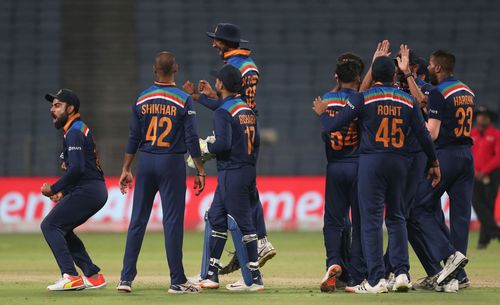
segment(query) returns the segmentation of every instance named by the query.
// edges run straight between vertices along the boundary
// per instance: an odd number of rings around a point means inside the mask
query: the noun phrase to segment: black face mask
[[[68,120],[68,114],[66,113],[64,113],[61,117],[57,119],[54,123],[55,128],[59,130],[59,129],[63,128],[66,124]]]

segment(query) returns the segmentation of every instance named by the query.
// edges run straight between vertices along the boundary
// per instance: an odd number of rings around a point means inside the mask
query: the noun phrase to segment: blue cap
[[[79,99],[75,93],[72,90],[63,88],[58,91],[55,95],[53,94],[46,94],[45,97],[46,100],[52,103],[54,99],[57,99],[68,104],[69,105],[73,105],[75,108],[75,112],[79,112],[80,103]]]
[[[242,82],[242,76],[240,70],[230,64],[226,64],[218,70],[212,71],[212,75],[221,81],[226,89],[232,93],[236,93],[240,91]]]
[[[381,56],[376,58],[372,64],[372,72],[373,80],[377,82],[377,81],[382,82],[392,82],[396,69],[395,65],[394,60],[387,56]]]
[[[206,32],[207,36],[213,39],[217,39],[231,42],[240,43],[246,43],[249,41],[242,39],[241,40],[240,28],[236,25],[229,23],[219,23],[216,27],[214,32]]]

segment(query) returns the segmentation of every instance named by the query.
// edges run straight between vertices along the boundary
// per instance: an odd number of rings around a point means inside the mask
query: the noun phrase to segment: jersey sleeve
[[[226,110],[222,109],[217,109],[214,115],[214,130],[216,141],[208,144],[208,149],[210,153],[218,154],[224,152],[229,151],[231,148],[232,139],[231,118],[230,114]]]
[[[201,94],[198,100],[198,104],[199,103],[207,108],[212,110],[214,111],[222,105],[223,101],[220,99],[212,99],[207,96],[208,95],[202,94]]]
[[[352,120],[358,116],[362,106],[364,102],[364,98],[362,93],[357,93],[351,97],[346,106],[333,117],[332,117],[326,112],[320,115],[320,120],[323,128],[323,132],[330,133],[330,132],[339,130],[344,127],[348,126]]]
[[[433,119],[442,120],[442,117],[444,113],[444,110],[445,100],[443,96],[437,89],[434,89],[430,91],[428,99],[428,104],[429,112],[428,110],[429,118]]]
[[[128,141],[126,149],[126,153],[129,154],[135,154],[141,142],[141,130],[140,121],[139,117],[137,113],[137,108],[135,104],[132,107],[132,112],[129,129],[129,134]]]
[[[241,89],[242,96],[244,96],[246,104],[253,109],[256,108],[256,102],[255,102],[258,80],[259,82],[259,74],[255,71],[248,71],[243,77],[243,81],[244,81],[243,85]]]
[[[189,97],[186,102],[186,105],[185,109],[186,113],[184,121],[184,129],[185,135],[184,133],[185,144],[188,150],[190,155],[194,158],[200,157],[201,153],[198,139],[198,135],[196,117],[196,112],[191,97]]]
[[[76,184],[84,172],[85,168],[84,134],[78,130],[70,130],[67,134],[65,139],[68,151],[67,160],[67,169],[64,175],[55,183],[51,187],[52,192],[56,193],[63,190],[72,185]]]
[[[419,107],[418,108],[418,103],[414,103],[414,106],[412,110],[410,124],[411,129],[429,160],[431,163],[437,159],[436,154],[435,148],[430,134],[425,124],[424,118]]]

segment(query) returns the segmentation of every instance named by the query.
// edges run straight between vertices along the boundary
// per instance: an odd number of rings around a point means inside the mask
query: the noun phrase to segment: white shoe
[[[436,291],[441,292],[454,293],[458,292],[459,288],[459,281],[456,279],[452,279],[451,281],[443,285],[437,285],[435,289]]]
[[[388,292],[386,280],[384,279],[380,279],[380,280],[376,285],[372,287],[367,281],[355,287],[354,292],[357,293],[363,294],[372,293],[376,294],[379,293],[386,293]]]
[[[231,284],[226,285],[226,288],[230,290],[233,288],[238,288],[242,286],[245,286],[244,280],[240,278],[240,279],[235,282]]]
[[[259,267],[263,267],[267,261],[273,258],[277,253],[276,249],[273,246],[268,240],[266,236],[265,238],[258,240],[258,257]]]
[[[203,290],[202,289],[188,280],[187,282],[183,284],[171,285],[168,291],[168,293],[173,294],[192,294],[199,293]]]
[[[451,255],[447,260],[445,265],[443,269],[440,273],[437,279],[437,284],[440,285],[449,281],[454,278],[459,271],[468,263],[468,258],[464,256],[461,252],[457,251]]]
[[[119,292],[124,292],[128,293],[132,292],[132,281],[124,281],[120,280],[116,288]]]
[[[394,283],[392,289],[392,291],[403,292],[408,292],[412,287],[412,285],[406,274],[400,274],[396,277],[395,278]]]
[[[85,289],[85,284],[81,276],[72,276],[65,273],[60,279],[53,284],[48,286],[47,285],[47,290],[52,291],[59,291],[80,290]]]
[[[365,279],[361,284],[357,285],[349,285],[348,283],[344,289],[345,292],[348,293],[355,293],[356,290],[358,286],[363,285],[366,281]]]
[[[226,285],[226,289],[230,290],[231,291],[262,291],[264,290],[264,286],[261,280],[259,284],[254,282],[251,286],[247,286],[244,282],[242,278],[234,283]]]
[[[218,289],[219,287],[219,283],[215,281],[208,279],[201,279],[201,278],[197,281],[196,281],[191,282],[199,287],[206,289]]]
[[[389,275],[389,276],[386,281],[387,281],[387,287],[389,291],[392,291],[394,287],[395,283],[395,278],[396,280],[394,273],[391,272]]]

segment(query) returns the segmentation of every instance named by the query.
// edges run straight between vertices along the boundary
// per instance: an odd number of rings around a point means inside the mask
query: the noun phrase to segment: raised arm
[[[390,43],[388,40],[384,40],[380,42],[379,42],[375,51],[372,59],[372,63],[377,57],[384,56],[388,56],[391,54],[390,49]],[[373,80],[372,77],[372,71],[371,64],[370,66],[360,86],[360,87],[359,91],[362,92],[367,91],[372,85]]]

